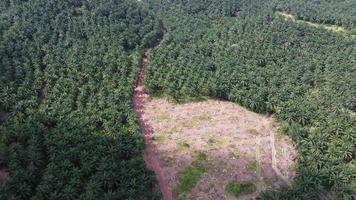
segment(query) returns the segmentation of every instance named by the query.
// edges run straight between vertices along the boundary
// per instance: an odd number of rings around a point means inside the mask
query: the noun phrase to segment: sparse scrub
[[[182,127],[187,128],[192,128],[198,126],[200,123],[200,121],[195,119],[189,119],[191,120],[187,120],[182,123]]]
[[[163,132],[169,133],[170,134],[175,132],[179,132],[183,130],[182,129],[181,127],[173,126],[171,127],[169,127],[163,130]]]
[[[251,128],[247,130],[248,132],[252,134],[258,136],[256,135],[260,135],[259,134],[258,130],[254,128]]]
[[[166,156],[168,157],[164,157],[162,160],[163,163],[168,166],[174,162],[174,158],[170,156]]]
[[[249,171],[256,172],[258,170],[259,166],[258,162],[256,160],[251,162],[250,162],[247,167],[248,172]]]
[[[165,114],[159,114],[157,117],[157,121],[161,122],[159,121],[165,121],[170,119],[169,115]]]
[[[153,139],[154,141],[162,143],[167,141],[168,139],[168,137],[167,136],[163,134],[158,134],[160,135],[155,135],[152,137],[152,141]]]
[[[204,165],[204,163],[207,159],[207,155],[203,152],[199,152],[197,156],[195,161],[190,165],[189,165],[182,170],[182,171],[178,173],[178,178],[179,184],[175,190],[175,195],[179,196],[181,194],[189,191],[193,188],[195,187],[195,186],[201,178],[204,173],[205,173],[206,169]]]
[[[201,115],[197,118],[201,121],[207,121],[211,120],[211,118],[209,114],[205,113]]]
[[[209,146],[213,146],[215,144],[215,140],[213,138],[209,138],[207,142],[207,143]]]
[[[184,148],[190,148],[190,145],[186,140],[182,140],[178,142],[178,146]]]

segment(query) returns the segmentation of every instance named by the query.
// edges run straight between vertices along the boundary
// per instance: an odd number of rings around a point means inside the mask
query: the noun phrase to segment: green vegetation
[[[178,173],[178,178],[179,184],[175,190],[175,195],[178,196],[183,193],[188,192],[193,188],[195,187],[195,186],[201,178],[204,173],[205,173],[206,169],[204,165],[204,161],[206,161],[207,157],[206,153],[200,152],[199,152],[197,156],[195,161],[190,165],[186,166],[182,171]]]
[[[184,148],[190,148],[190,144],[185,140],[181,140],[178,142],[178,146]]]
[[[197,126],[200,125],[201,121],[200,121],[196,119],[191,119],[187,120],[183,122],[182,121],[182,125],[181,123],[182,127],[187,128],[192,128]]]
[[[166,166],[172,165],[171,164],[175,161],[173,157],[169,156],[165,157],[162,159],[162,161]]]
[[[291,20],[298,23],[302,23],[310,26],[318,28],[322,28],[336,33],[340,33],[348,36],[352,36],[355,37],[356,35],[356,29],[353,29],[349,30],[341,26],[324,24],[320,24],[302,20],[297,20],[296,17],[290,14],[284,13],[286,12],[277,11],[275,15],[280,16],[286,19],[287,20]]]
[[[204,0],[179,1],[165,0],[148,0],[152,8],[161,16],[169,34],[160,47],[152,51],[149,57],[151,63],[146,73],[145,86],[152,93],[160,92],[181,102],[186,96],[193,97],[206,96],[231,101],[257,112],[272,114],[282,122],[289,123],[287,133],[298,147],[299,158],[296,168],[298,174],[291,188],[283,188],[278,192],[266,192],[260,198],[271,199],[320,199],[327,192],[340,193],[349,198],[355,195],[356,190],[349,187],[356,177],[352,167],[355,159],[356,135],[356,118],[353,114],[356,110],[355,51],[356,39],[303,23],[297,23],[275,15],[277,11],[293,15],[296,19],[318,24],[342,26],[349,31],[355,28],[355,1],[344,0],[318,1],[266,0],[226,0],[222,1]]]
[[[197,152],[197,156],[196,160],[199,162],[206,161],[207,160],[207,156],[206,153],[202,152],[203,151],[199,151]]]
[[[207,121],[211,120],[211,118],[209,114],[205,113],[201,115],[197,118],[201,121]]]
[[[163,143],[164,142],[168,140],[166,139],[168,139],[166,135],[162,134],[158,135],[154,135],[152,138],[152,140],[153,140],[157,142]]]
[[[209,138],[207,142],[207,143],[209,146],[213,146],[215,144],[215,140],[213,138]]]
[[[296,17],[299,20],[309,21],[321,24],[327,24],[340,26],[344,26],[348,28],[355,28],[356,24],[356,12],[355,8],[356,6],[356,2],[351,0],[330,0],[326,1],[308,0],[300,0],[296,1],[288,0],[280,0],[276,6],[276,10],[289,13]]]
[[[258,170],[259,166],[257,161],[256,160],[251,162],[250,162],[247,167],[248,172],[249,171],[256,172]]]
[[[253,128],[249,129],[247,131],[252,134],[257,136],[258,134],[259,136],[259,133],[257,129]]]
[[[234,197],[238,197],[244,195],[251,194],[255,192],[257,188],[256,188],[255,184],[248,182],[244,182],[232,181],[226,186],[225,191],[227,195]]]
[[[132,88],[136,78],[141,56],[141,49],[152,46],[159,36],[159,23],[155,16],[141,3],[129,0],[14,0],[2,0],[0,4],[0,113],[13,113],[11,118],[0,125],[0,165],[6,167],[11,177],[4,183],[0,185],[0,199],[51,199],[55,200],[86,199],[160,199],[156,186],[156,181],[153,172],[147,170],[141,153],[144,143],[132,106]],[[5,155],[1,152],[7,148]]]
[[[0,8],[0,165],[7,168],[10,176],[0,187],[0,199],[159,199],[154,174],[146,169],[141,153],[144,143],[133,109],[132,96],[143,49],[152,47],[160,35],[160,25],[158,17],[162,18],[169,33],[160,47],[149,52],[150,66],[146,71],[145,82],[146,89],[153,94],[158,94],[182,101],[211,98],[227,100],[240,104],[256,112],[273,114],[282,122],[288,124],[282,130],[292,137],[300,155],[296,168],[298,176],[294,180],[292,187],[263,193],[259,199],[320,199],[328,192],[337,199],[351,199],[355,197],[356,165],[355,161],[356,135],[356,97],[355,38],[329,31],[341,26],[346,32],[355,35],[356,13],[356,1],[346,0],[311,1],[307,0],[191,0],[187,1],[159,0],[134,1],[124,0],[1,0]],[[204,171],[198,166],[193,165],[185,171],[199,177]],[[277,16],[276,13],[284,13],[304,22],[300,23]],[[198,126],[198,119],[182,124],[186,127]],[[174,127],[170,131],[180,131],[181,127]],[[193,183],[197,180],[183,180],[182,182]]]
[[[165,121],[170,119],[171,118],[167,115],[165,114],[161,114],[157,116],[157,120],[160,121]]]

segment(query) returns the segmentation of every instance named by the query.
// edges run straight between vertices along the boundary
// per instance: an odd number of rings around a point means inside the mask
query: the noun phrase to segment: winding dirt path
[[[140,126],[145,138],[145,143],[144,158],[146,163],[149,168],[155,172],[158,183],[159,188],[163,196],[163,200],[172,200],[172,193],[168,187],[168,185],[164,177],[163,171],[160,165],[159,157],[157,154],[157,150],[155,145],[152,139],[153,131],[152,127],[149,124],[143,117],[144,113],[147,103],[149,95],[145,92],[144,87],[144,78],[145,70],[148,65],[148,60],[147,49],[146,49],[141,60],[140,69],[139,73],[134,92],[134,100],[133,98],[134,106],[134,110],[136,113]],[[166,30],[162,22],[160,24],[160,36],[156,43],[154,48],[158,48],[160,45],[166,32]]]

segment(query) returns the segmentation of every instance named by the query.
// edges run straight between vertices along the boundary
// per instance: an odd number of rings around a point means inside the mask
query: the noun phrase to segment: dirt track
[[[160,165],[159,158],[157,154],[156,147],[152,140],[152,135],[153,133],[152,128],[143,117],[143,115],[145,110],[149,95],[145,92],[144,87],[144,77],[145,69],[148,67],[147,49],[142,57],[139,74],[134,92],[134,110],[138,118],[140,126],[145,138],[145,144],[144,157],[145,161],[149,168],[155,172],[158,183],[159,188],[163,196],[163,200],[172,200],[172,194],[167,185]],[[162,23],[161,22],[160,29],[160,37],[155,45],[155,48],[159,47],[162,40],[166,31]]]

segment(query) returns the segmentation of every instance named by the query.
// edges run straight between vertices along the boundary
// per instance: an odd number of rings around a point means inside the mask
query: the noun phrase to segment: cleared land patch
[[[322,28],[329,31],[336,33],[339,33],[344,35],[348,35],[352,37],[356,37],[356,29],[349,30],[341,26],[326,24],[321,24],[308,21],[302,20],[297,19],[294,15],[279,11],[278,11],[274,13],[277,14],[275,15],[282,17],[287,20],[290,20],[295,22],[304,24],[317,28]]]
[[[294,176],[293,166],[296,152],[290,140],[287,136],[279,134],[278,124],[272,118],[259,115],[230,102],[211,100],[181,104],[170,103],[165,99],[153,99],[147,102],[143,117],[153,129],[152,137],[157,149],[157,153],[164,176],[170,189],[174,195],[174,199],[248,199],[256,197],[260,192],[268,188],[273,189],[291,183]]]

